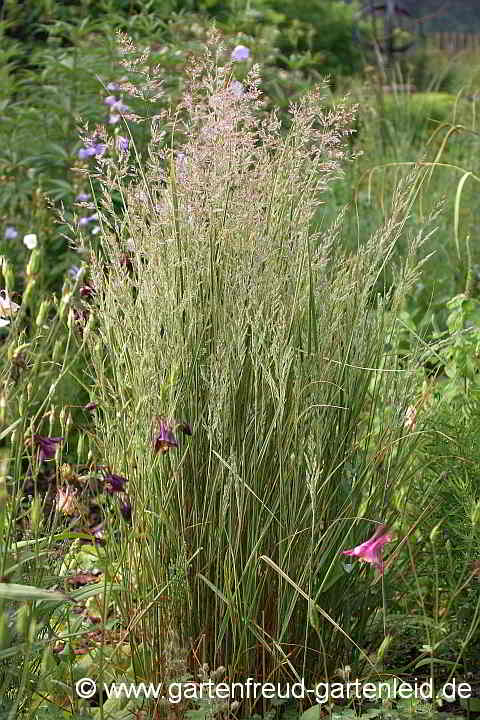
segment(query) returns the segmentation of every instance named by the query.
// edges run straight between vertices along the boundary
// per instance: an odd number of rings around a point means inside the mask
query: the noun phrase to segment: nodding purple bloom
[[[172,426],[170,422],[161,418],[157,418],[157,428],[153,436],[153,445],[155,453],[161,452],[164,453],[170,449],[179,447],[178,442],[173,432]]]
[[[79,219],[78,224],[80,227],[84,227],[88,225],[91,222],[92,218],[87,216],[86,216]]]
[[[126,522],[131,522],[132,516],[132,507],[130,502],[128,498],[120,502],[120,507],[119,505],[120,512],[122,516]]]
[[[109,124],[115,124],[119,122],[121,118],[121,116],[117,114],[110,114],[109,119]]]
[[[111,106],[118,102],[118,100],[116,96],[112,95],[108,96],[104,99],[104,104]]]
[[[5,240],[13,240],[17,238],[18,237],[18,233],[15,227],[13,226],[7,226],[5,230],[4,237]]]
[[[86,193],[80,193],[76,196],[75,200],[78,202],[88,202],[88,201],[91,197],[91,195]]]
[[[392,536],[387,529],[385,525],[379,525],[373,536],[368,540],[352,549],[343,551],[342,554],[352,556],[376,566],[380,573],[383,574],[384,565],[381,555],[382,550],[384,545],[392,541]]]
[[[95,290],[90,285],[86,284],[86,285],[81,287],[79,293],[82,298],[89,299],[93,297],[95,293]]]
[[[73,279],[74,280],[76,280],[81,270],[78,266],[74,265],[69,268],[68,273],[69,277]]]
[[[190,436],[191,436],[193,432],[191,424],[183,422],[177,425],[177,430],[179,430],[184,434]]]
[[[121,152],[125,152],[128,150],[129,144],[129,139],[122,136],[118,136],[116,140],[116,146],[118,151]]]
[[[117,83],[113,82],[111,82],[107,84],[107,89],[110,91],[115,91],[119,90],[119,86],[120,87]]]
[[[242,45],[237,45],[234,49],[231,54],[231,59],[234,61],[244,61],[248,59],[250,54],[249,48]]]
[[[106,473],[104,477],[104,490],[109,494],[113,494],[119,492],[123,492],[125,484],[128,480],[124,477],[113,473]]]
[[[83,408],[83,410],[88,411],[94,411],[97,407],[97,403],[96,403],[92,401],[92,402],[87,403]]]
[[[62,437],[51,437],[34,434],[33,437],[33,443],[37,450],[37,459],[39,463],[54,458],[56,453],[56,446],[65,439]]]

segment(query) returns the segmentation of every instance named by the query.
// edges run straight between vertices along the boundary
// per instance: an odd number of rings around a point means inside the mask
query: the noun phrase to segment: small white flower
[[[32,250],[36,248],[38,243],[37,240],[37,235],[32,233],[24,236],[23,241],[25,245],[28,249]]]
[[[3,327],[8,326],[10,324],[10,320],[5,320],[7,319],[0,318],[0,328]]]
[[[98,234],[100,231],[100,226],[97,225],[93,227],[91,231],[91,234],[94,235]]]
[[[16,312],[17,312],[20,306],[14,302],[10,300],[9,296],[6,290],[2,290],[0,293],[0,317],[5,317],[12,316]],[[4,294],[4,298],[2,294]],[[8,324],[8,320],[6,324]]]

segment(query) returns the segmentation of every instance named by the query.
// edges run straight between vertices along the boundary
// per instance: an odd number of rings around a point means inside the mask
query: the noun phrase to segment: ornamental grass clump
[[[311,222],[328,199],[327,189],[349,159],[347,142],[353,120],[351,109],[322,110],[322,88],[313,90],[291,109],[289,128],[281,127],[276,115],[263,113],[258,69],[254,64],[242,80],[244,93],[235,92],[237,68],[214,34],[205,57],[192,60],[182,104],[155,122],[146,166],[136,166],[134,149],[122,157],[107,153],[96,160],[104,194],[97,199],[102,231],[99,250],[91,254],[92,311],[98,320],[98,333],[89,335],[99,413],[97,438],[103,460],[127,477],[133,515],[109,550],[124,579],[120,603],[128,629],[137,673],[144,679],[166,679],[168,654],[174,647],[211,666],[226,665],[230,678],[322,678],[357,657],[366,627],[383,603],[373,567],[365,562],[346,569],[342,550],[360,543],[372,521],[393,526],[392,494],[409,476],[408,434],[403,427],[411,375],[383,352],[405,289],[418,277],[412,260],[422,238],[411,239],[406,264],[395,269],[395,287],[388,293],[376,294],[398,239],[406,240],[406,219],[422,178],[415,174],[395,197],[389,219],[355,255],[343,252],[341,216],[334,225],[314,233]],[[181,418],[189,432],[178,438],[172,418]],[[154,418],[163,418],[152,441]]]

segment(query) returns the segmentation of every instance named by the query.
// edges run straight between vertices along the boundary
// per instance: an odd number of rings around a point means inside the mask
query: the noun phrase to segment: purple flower
[[[116,144],[118,152],[125,152],[128,150],[129,144],[129,139],[122,136],[118,136],[116,140]]]
[[[88,402],[83,408],[83,410],[88,411],[94,411],[97,407],[97,403],[93,402]]]
[[[132,516],[132,507],[130,502],[128,498],[120,502],[120,507],[119,505],[120,512],[122,516],[125,520],[127,522],[131,522]]]
[[[177,430],[179,430],[184,434],[190,436],[191,436],[193,432],[192,427],[190,423],[183,422],[177,425]]]
[[[231,54],[231,59],[234,61],[244,61],[248,59],[250,54],[249,48],[242,45],[237,45],[234,49]]]
[[[18,233],[15,227],[13,226],[7,226],[5,230],[4,237],[5,240],[13,240],[17,238],[18,237]]]
[[[93,145],[94,151],[94,155],[99,156],[103,155],[106,151],[107,145],[103,143],[96,143]]]
[[[107,89],[110,91],[116,91],[119,89],[119,85],[118,84],[114,82],[110,82],[109,84],[108,82]]]
[[[166,453],[169,449],[178,447],[178,442],[173,432],[172,425],[170,422],[162,418],[157,418],[157,427],[153,436],[153,445],[155,454],[159,452]]]
[[[76,280],[78,275],[81,271],[81,270],[78,266],[74,265],[69,268],[68,273],[69,277],[70,277],[74,280]]]
[[[79,219],[78,224],[80,227],[84,227],[88,225],[89,222],[91,222],[91,217],[86,216]]]
[[[81,159],[85,159],[87,158],[95,155],[95,149],[91,146],[90,146],[86,148],[81,148],[78,152],[78,157]]]
[[[113,473],[106,473],[104,477],[104,490],[109,494],[113,494],[119,492],[123,492],[125,484],[128,480],[124,477]]]
[[[93,297],[95,293],[95,291],[90,285],[86,284],[86,285],[81,287],[79,293],[82,298],[84,298],[89,299]]]
[[[51,437],[34,434],[33,437],[33,443],[37,450],[37,461],[40,462],[54,458],[56,451],[56,445],[63,441],[64,437]],[[28,439],[30,445],[32,439]]]
[[[111,106],[111,111],[115,113],[121,112],[125,112],[129,110],[129,106],[124,104],[121,100],[119,100]]]
[[[121,118],[121,116],[117,114],[110,114],[109,119],[109,124],[114,124],[118,123]]]
[[[111,96],[107,96],[104,101],[104,104],[111,106],[118,102],[118,99],[113,95],[109,95]]]
[[[77,202],[87,202],[91,197],[91,195],[86,193],[80,193],[75,198]]]
[[[366,562],[371,563],[376,567],[382,575],[384,566],[381,554],[384,545],[392,541],[392,536],[388,531],[385,525],[379,525],[373,536],[368,540],[352,549],[343,551],[342,554],[356,557]]]
[[[103,143],[93,143],[85,148],[81,148],[78,152],[78,157],[81,159],[85,159],[89,157],[101,155],[105,153],[107,145]]]

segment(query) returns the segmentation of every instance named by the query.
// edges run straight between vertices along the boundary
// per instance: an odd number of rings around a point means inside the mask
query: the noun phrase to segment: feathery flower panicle
[[[364,561],[372,564],[378,569],[380,573],[383,573],[383,562],[381,554],[384,545],[392,541],[392,536],[385,525],[379,525],[373,536],[370,539],[350,550],[342,551],[342,554],[352,556]]]
[[[415,406],[411,405],[407,409],[405,413],[404,426],[407,430],[415,431],[416,427],[417,411]]]

